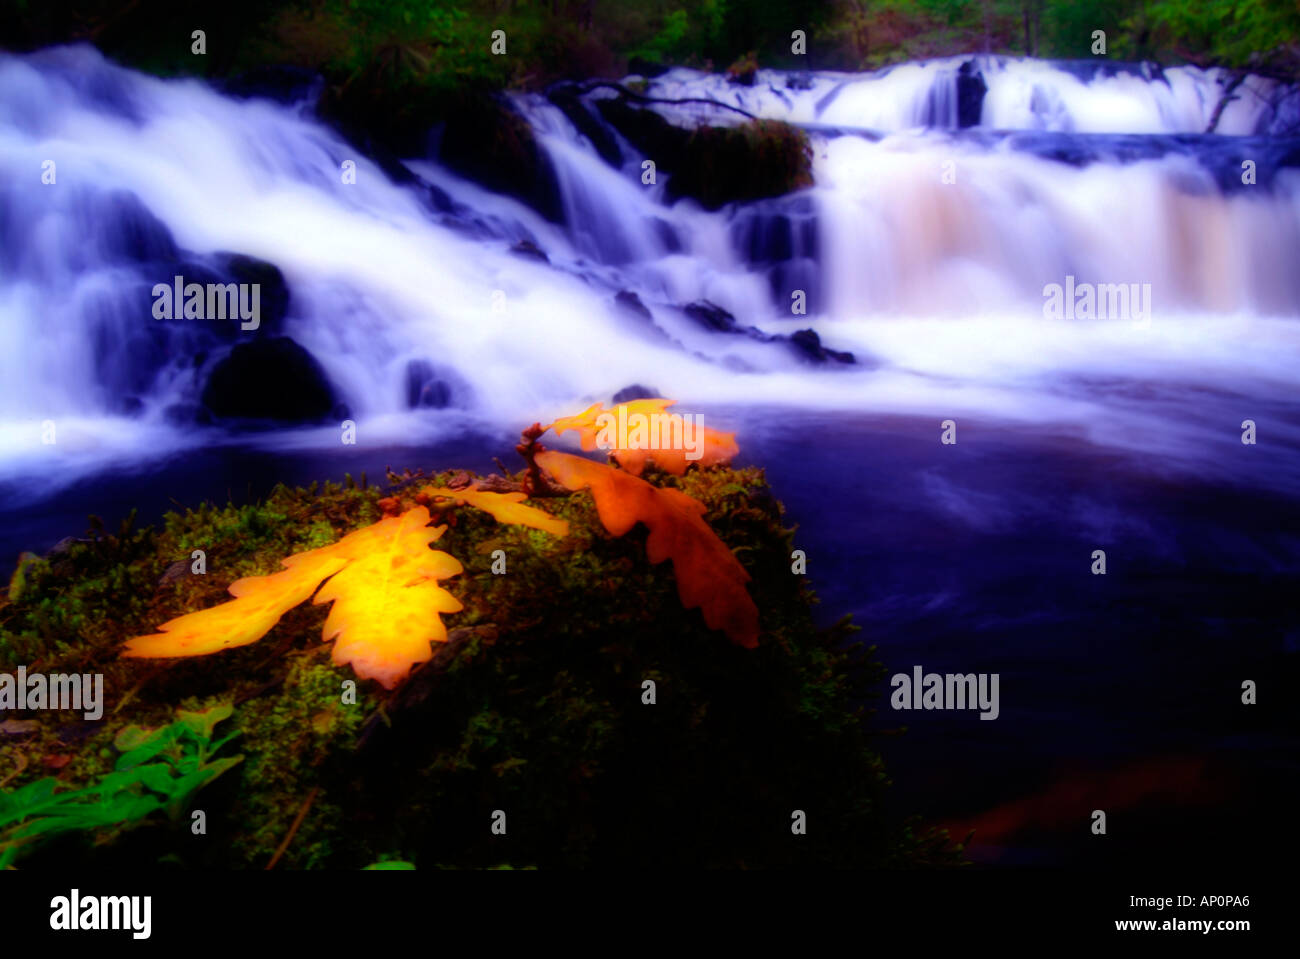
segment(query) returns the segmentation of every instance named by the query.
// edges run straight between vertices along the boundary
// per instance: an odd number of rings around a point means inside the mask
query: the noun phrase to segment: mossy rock
[[[465,610],[445,617],[450,639],[392,693],[332,664],[320,634],[326,608],[307,604],[290,611],[260,642],[212,656],[170,661],[120,660],[121,643],[176,615],[222,602],[233,579],[271,572],[291,553],[326,545],[390,512],[415,506],[422,486],[453,477],[390,477],[390,487],[278,488],[262,503],[168,514],[161,530],[102,530],[24,568],[20,586],[0,610],[0,667],[104,673],[106,709],[99,723],[58,711],[33,714],[38,727],[24,736],[0,736],[0,764],[9,790],[56,771],[69,789],[93,783],[113,767],[115,735],[127,725],[164,726],[177,711],[230,702],[240,762],[192,800],[207,815],[208,835],[191,836],[189,818],[151,820],[129,831],[66,837],[19,860],[19,868],[64,868],[67,864],[241,868],[361,868],[380,859],[404,859],[424,868],[671,866],[758,867],[810,865],[876,866],[955,862],[947,841],[883,810],[887,779],[863,712],[883,674],[845,625],[818,630],[807,578],[790,572],[792,534],[759,469],[715,469],[647,477],[701,499],[708,522],[748,569],[764,632],[758,650],[737,648],[679,603],[672,564],[649,565],[641,526],[619,539],[606,534],[587,492],[535,502],[571,523],[567,538],[497,522],[481,510],[434,501],[434,520],[449,527],[436,546],[460,558],[465,572],[446,582]],[[207,553],[205,576],[176,570],[196,548]],[[793,811],[808,815],[808,835],[791,833]],[[490,830],[497,809],[507,817],[505,837]],[[505,574],[492,571],[497,549],[507,558]]]
[[[781,196],[813,185],[811,146],[804,131],[781,121],[755,120],[732,126],[703,125],[691,131],[675,125],[653,110],[633,107],[622,97],[599,100],[597,106],[603,117],[661,169],[672,175],[666,187],[670,199],[691,198],[711,211],[732,202],[745,202]]]
[[[678,168],[668,183],[669,196],[693,198],[707,209],[713,210],[729,203],[751,201],[780,196],[813,185],[811,148],[805,134],[797,128],[779,121],[759,120],[732,127],[705,126],[696,129],[686,141]]]

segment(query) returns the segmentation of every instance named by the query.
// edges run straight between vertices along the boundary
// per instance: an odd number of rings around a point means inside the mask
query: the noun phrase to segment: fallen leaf
[[[423,490],[428,499],[450,499],[465,503],[487,512],[501,523],[522,525],[541,530],[560,537],[568,536],[568,522],[537,508],[523,505],[527,495],[521,492],[491,492],[472,487],[461,489],[433,488]]]
[[[314,603],[335,602],[323,627],[323,640],[336,640],[331,655],[337,665],[351,664],[359,678],[375,679],[389,689],[407,675],[411,667],[432,657],[430,643],[446,641],[446,630],[437,614],[461,610],[461,604],[435,581],[462,573],[461,564],[449,554],[427,548],[445,532],[445,527],[429,528],[429,510],[419,506],[398,517],[387,518],[344,537],[333,545],[289,556],[283,563],[285,571],[237,580],[229,589],[235,600],[165,622],[157,633],[128,640],[122,655],[129,658],[181,657],[203,655],[255,642],[267,633],[284,613],[315,595]]]
[[[602,523],[611,536],[623,536],[639,522],[648,527],[647,554],[652,565],[672,558],[680,599],[685,608],[700,608],[710,629],[721,630],[737,645],[752,648],[758,645],[758,610],[744,585],[751,579],[734,555],[703,520],[705,505],[676,489],[656,487],[621,470],[577,456],[554,451],[537,453],[536,462],[568,490],[590,489]]]
[[[615,406],[607,411],[598,403],[578,414],[557,419],[549,426],[558,436],[571,429],[579,433],[581,449],[588,452],[599,449],[609,452],[624,469],[636,476],[641,476],[647,462],[651,461],[672,475],[683,475],[691,462],[703,466],[728,464],[739,452],[734,433],[724,433],[704,426],[696,421],[687,422],[682,414],[666,412],[677,401],[661,398],[637,400]],[[693,448],[687,449],[688,436]]]

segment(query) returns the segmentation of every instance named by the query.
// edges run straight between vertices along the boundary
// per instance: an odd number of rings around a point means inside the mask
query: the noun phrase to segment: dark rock
[[[323,420],[334,408],[336,400],[334,392],[319,364],[307,350],[288,337],[270,337],[236,345],[212,370],[202,394],[202,403],[215,416],[225,418],[265,419],[286,422],[309,422]]]
[[[258,286],[259,325],[256,331],[256,335],[271,335],[279,330],[288,311],[290,302],[289,288],[281,271],[272,263],[242,254],[230,253],[218,253],[215,258],[218,267],[229,279],[225,281]]]
[[[315,103],[324,86],[324,79],[314,71],[296,66],[267,64],[258,66],[242,73],[222,80],[217,84],[223,92],[234,97],[268,99],[281,104],[293,104],[305,100]]]
[[[644,155],[653,159],[659,169],[669,172],[676,170],[680,164],[690,132],[673,124],[652,110],[635,108],[629,105],[625,98],[619,97],[596,100],[597,109],[608,123],[617,130]]]
[[[806,134],[792,125],[773,120],[759,120],[732,127],[702,126],[690,132],[667,187],[669,198],[692,198],[706,209],[715,210],[725,205],[781,196],[812,185],[812,151]]]
[[[134,193],[126,190],[119,190],[96,198],[86,216],[92,235],[89,239],[98,246],[101,256],[108,261],[139,263],[174,260],[178,254],[178,248],[168,227],[150,211]]]
[[[406,398],[408,408],[424,408],[443,409],[452,405],[454,397],[452,388],[444,378],[440,377],[432,364],[426,360],[419,359],[408,362],[405,373],[405,382]]]
[[[851,352],[844,352],[829,349],[823,346],[817,333],[811,329],[804,329],[791,334],[788,339],[799,355],[816,363],[823,363],[833,360],[840,363],[851,364],[856,362],[855,358]]]
[[[959,68],[956,81],[958,125],[961,129],[979,125],[982,117],[982,105],[988,87],[973,60],[966,60]]]
[[[463,99],[451,109],[438,140],[438,159],[448,167],[492,191],[515,197],[530,206],[551,222],[562,223],[564,218],[557,178],[549,157],[537,141],[529,124],[503,102],[495,98],[476,96]]]
[[[527,258],[549,263],[549,256],[542,250],[531,240],[525,239],[514,244],[510,249],[511,253]]]
[[[660,218],[654,218],[650,221],[664,248],[665,252],[670,253],[682,252],[684,248],[676,231],[670,223]]]
[[[629,61],[628,66],[629,73],[651,79],[662,75],[668,71],[670,67],[660,62],[637,56],[633,56]]]
[[[632,384],[613,394],[612,401],[616,405],[640,399],[653,399],[658,398],[662,395],[653,388],[644,386],[640,384]]]
[[[558,88],[549,92],[548,97],[564,114],[579,132],[588,139],[605,162],[616,169],[621,168],[623,161],[623,156],[616,139],[583,102],[571,88]]]
[[[732,333],[740,333],[735,317],[724,309],[708,301],[699,301],[687,305],[683,309],[686,315],[701,325],[715,332]]]
[[[621,289],[615,296],[616,305],[643,319],[653,321],[653,315],[643,303],[635,292]]]
[[[813,79],[810,73],[806,72],[799,72],[788,76],[786,85],[788,89],[804,91],[811,90],[813,86]]]

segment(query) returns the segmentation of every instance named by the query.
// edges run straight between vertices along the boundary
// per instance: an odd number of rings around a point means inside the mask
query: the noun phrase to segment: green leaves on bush
[[[212,741],[216,725],[231,716],[234,707],[224,703],[201,711],[178,711],[176,722],[152,731],[138,726],[126,726],[113,741],[121,753],[112,772],[85,789],[58,792],[59,780],[49,776],[14,790],[0,791],[0,868],[9,868],[21,852],[43,840],[69,832],[130,828],[160,809],[173,819],[178,818],[191,794],[243,760],[243,756],[211,758],[238,733]]]

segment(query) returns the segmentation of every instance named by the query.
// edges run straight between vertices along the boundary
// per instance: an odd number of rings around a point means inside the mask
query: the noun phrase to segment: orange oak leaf
[[[463,572],[461,564],[449,554],[427,548],[442,535],[446,527],[429,528],[430,514],[423,506],[349,534],[331,546],[296,554],[281,562],[287,568],[274,574],[237,580],[228,590],[236,599],[165,622],[156,634],[129,639],[121,655],[130,658],[185,657],[203,655],[255,642],[267,633],[284,613],[315,595],[315,604],[334,602],[323,629],[323,640],[335,640],[331,658],[338,665],[350,664],[359,678],[376,680],[391,689],[416,665],[431,658],[431,643],[446,641],[446,629],[437,614],[460,611],[462,605],[436,582]]]
[[[756,647],[759,628],[757,608],[745,587],[750,576],[729,549],[703,520],[705,505],[678,490],[654,486],[626,472],[581,457],[554,451],[538,452],[536,462],[568,490],[590,489],[603,525],[612,536],[622,536],[640,521],[648,527],[647,554],[652,565],[672,558],[680,599],[685,608],[700,608],[708,627],[725,632],[732,642],[747,648]]]
[[[522,525],[541,530],[560,537],[568,536],[569,525],[566,521],[534,507],[523,505],[527,495],[521,492],[498,493],[479,489],[472,486],[464,489],[453,489],[437,487],[426,487],[422,492],[430,499],[453,499],[486,511],[501,523]]]
[[[584,451],[606,450],[630,473],[639,477],[650,460],[672,475],[683,475],[691,461],[703,466],[726,464],[739,452],[734,433],[724,433],[704,426],[697,420],[666,410],[677,401],[661,398],[630,401],[605,411],[599,402],[578,414],[557,419],[549,426],[559,435],[571,429],[579,432],[581,447]]]

